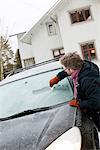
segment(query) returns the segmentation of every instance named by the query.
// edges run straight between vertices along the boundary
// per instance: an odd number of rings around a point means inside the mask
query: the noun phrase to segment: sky
[[[33,26],[34,22],[40,18],[56,1],[59,1],[57,0],[0,0],[0,33],[4,34],[8,39],[9,37],[9,35],[17,34],[18,33],[27,31]],[[9,40],[13,50],[14,52],[18,48],[17,41],[16,37],[11,37]]]

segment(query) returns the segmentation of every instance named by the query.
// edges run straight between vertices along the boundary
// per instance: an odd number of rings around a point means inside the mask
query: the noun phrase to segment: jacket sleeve
[[[69,76],[67,73],[68,72],[62,71],[58,73],[57,76],[60,80],[60,81],[66,77]]]
[[[96,80],[97,79],[92,80],[94,79],[88,79],[84,80],[84,81],[82,85],[81,84],[82,88],[82,91],[84,96],[83,97],[85,98],[80,99],[80,107],[81,109],[96,110],[100,110],[100,83],[98,79]]]

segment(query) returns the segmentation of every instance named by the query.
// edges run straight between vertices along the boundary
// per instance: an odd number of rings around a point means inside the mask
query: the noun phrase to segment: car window
[[[39,108],[56,105],[57,104],[69,101],[73,96],[73,93],[70,85],[67,78],[64,79],[57,84],[53,90],[49,87],[49,80],[53,77],[60,71],[62,71],[59,69],[57,70],[55,70],[39,74],[35,76],[30,76],[26,78],[19,80],[0,86],[0,118],[8,117],[9,116],[19,113],[26,110]]]

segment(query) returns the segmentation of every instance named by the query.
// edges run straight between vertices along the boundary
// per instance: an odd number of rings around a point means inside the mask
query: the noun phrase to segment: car
[[[69,150],[78,150],[97,149],[99,141],[98,138],[98,132],[96,127],[93,123],[92,120],[86,117],[85,114],[81,114],[81,111],[77,108],[68,106],[68,102],[73,98],[73,83],[69,77],[64,79],[57,84],[54,88],[49,88],[49,80],[60,71],[63,69],[58,61],[51,60],[51,61],[46,62],[35,65],[25,69],[15,71],[15,74],[14,72],[6,78],[0,82],[0,150],[57,150],[61,149],[65,150],[67,146]]]

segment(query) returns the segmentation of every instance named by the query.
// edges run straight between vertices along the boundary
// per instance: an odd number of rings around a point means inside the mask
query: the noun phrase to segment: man
[[[55,84],[56,84],[63,79],[68,76],[71,76],[72,79],[74,84],[74,95],[73,99],[69,102],[69,105],[72,106],[80,108],[83,112],[85,112],[90,116],[91,116],[99,131],[100,131],[100,78],[99,69],[97,65],[91,62],[86,60],[82,60],[80,56],[75,52],[74,53],[70,53],[66,54],[62,57],[61,57],[60,61],[63,66],[64,70],[64,71],[58,73],[57,76],[56,76],[50,80],[50,87],[51,87]]]

